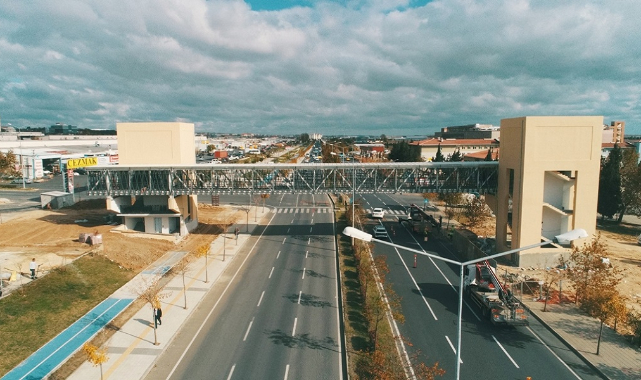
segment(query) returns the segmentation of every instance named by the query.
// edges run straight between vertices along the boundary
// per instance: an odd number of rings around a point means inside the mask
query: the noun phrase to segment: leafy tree
[[[308,144],[310,140],[309,135],[308,133],[302,133],[300,136],[300,140],[302,144]]]
[[[472,227],[476,227],[482,224],[488,218],[490,214],[487,206],[484,201],[481,197],[470,197],[466,202],[466,206],[464,214],[467,219],[468,225]]]
[[[421,162],[420,149],[416,149],[409,145],[409,143],[405,141],[403,141],[393,144],[389,154],[389,159],[393,161],[402,162]]]
[[[19,173],[16,169],[18,162],[17,158],[11,149],[6,154],[0,151],[0,174],[15,175]]]
[[[628,149],[623,152],[620,172],[621,180],[621,184],[622,200],[617,222],[620,224],[625,213],[632,213],[641,217],[641,166],[638,165],[638,155],[634,150]]]
[[[484,161],[494,161],[493,158],[493,150],[494,149],[490,148],[485,158],[484,157]]]
[[[453,162],[459,162],[463,160],[463,157],[460,151],[460,148],[456,148],[456,149],[452,154],[448,156],[448,160],[446,161]]]
[[[386,135],[385,134],[381,134],[380,139],[382,142],[386,144],[388,141],[388,139]]]
[[[614,214],[621,210],[622,204],[621,179],[620,171],[622,159],[621,150],[616,143],[614,148],[607,157],[602,162],[599,184],[598,200],[597,211],[601,214],[603,218],[612,218]]]
[[[100,366],[100,379],[103,380],[103,371],[102,364],[108,361],[109,359],[106,348],[99,348],[93,344],[86,342],[82,348],[82,352],[87,356],[87,360],[94,366]]]
[[[196,257],[204,257],[205,259],[205,270],[206,274],[205,283],[208,283],[208,261],[209,251],[210,247],[208,243],[203,245],[199,246],[194,253]],[[246,209],[249,210],[249,208]]]
[[[445,160],[445,158],[442,152],[440,143],[439,143],[435,157],[433,157],[432,161],[435,162],[444,162]]]

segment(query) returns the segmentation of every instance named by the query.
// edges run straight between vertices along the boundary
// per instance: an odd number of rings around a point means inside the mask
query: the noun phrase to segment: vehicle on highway
[[[487,260],[483,262],[469,265],[465,268],[464,287],[465,293],[469,295],[472,301],[479,306],[484,317],[490,320],[493,324],[512,325],[528,325],[528,317],[523,306],[517,298],[501,283],[496,275],[495,270]]]
[[[382,219],[384,216],[384,210],[381,208],[374,208],[372,212],[371,217],[375,219]]]
[[[388,237],[387,231],[383,225],[378,225],[373,228],[373,236],[378,239],[379,238],[383,238],[387,239]]]
[[[209,162],[213,164],[218,164],[222,163],[221,160],[217,159],[213,159]]]

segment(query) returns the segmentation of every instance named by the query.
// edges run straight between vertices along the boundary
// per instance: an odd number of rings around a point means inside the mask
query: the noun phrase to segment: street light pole
[[[395,244],[387,241],[376,239],[370,234],[352,227],[346,227],[343,231],[343,235],[368,242],[374,242],[398,248],[426,256],[442,261],[458,265],[460,266],[460,271],[458,310],[457,335],[456,364],[456,380],[460,379],[461,350],[462,322],[463,289],[464,283],[464,268],[469,265],[511,254],[554,243],[560,243],[565,244],[574,240],[588,237],[587,231],[581,229],[577,229],[555,236],[553,240],[546,240],[541,242],[488,256],[463,262],[456,261],[423,251]]]

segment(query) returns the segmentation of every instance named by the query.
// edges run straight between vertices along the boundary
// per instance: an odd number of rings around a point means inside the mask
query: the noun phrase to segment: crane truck
[[[528,316],[521,302],[501,283],[496,275],[495,270],[486,259],[486,261],[474,264],[467,265],[465,269],[464,288],[465,293],[468,294],[472,301],[479,306],[484,317],[490,320],[493,324],[510,325],[528,325]]]

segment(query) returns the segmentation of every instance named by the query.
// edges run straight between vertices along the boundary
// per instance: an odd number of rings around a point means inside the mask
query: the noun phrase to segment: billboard
[[[98,165],[98,158],[96,157],[84,157],[86,158],[70,159],[67,162],[67,169],[73,169],[77,168],[90,166],[94,166]]]

